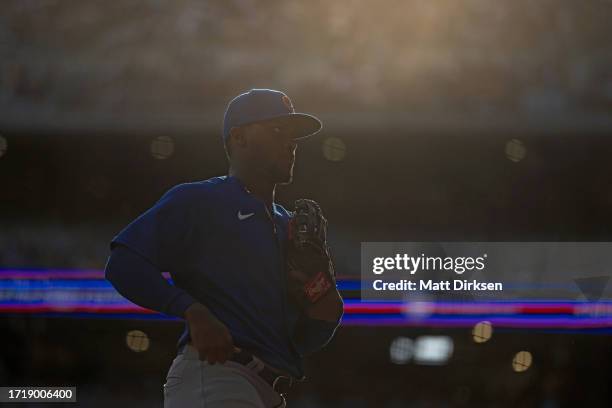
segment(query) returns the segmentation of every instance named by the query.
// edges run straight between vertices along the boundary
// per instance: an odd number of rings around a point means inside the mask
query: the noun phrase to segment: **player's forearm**
[[[297,324],[294,336],[294,341],[301,355],[307,355],[319,350],[329,343],[333,337],[340,323],[343,312],[338,313],[337,308],[337,303],[342,304],[342,300],[336,290],[326,295],[327,299],[333,299],[333,306],[325,307],[322,304],[313,310],[321,309],[321,314],[305,312],[299,320]],[[333,321],[330,317],[334,317]]]
[[[343,314],[343,301],[337,289],[332,288],[314,304],[308,306],[305,311],[306,315],[310,318],[330,322],[338,322]]]
[[[177,317],[183,317],[185,310],[196,301],[187,293],[181,289],[169,284],[163,277],[158,269],[144,258],[122,245],[118,245],[112,251],[105,268],[105,276],[122,296],[142,307]]]

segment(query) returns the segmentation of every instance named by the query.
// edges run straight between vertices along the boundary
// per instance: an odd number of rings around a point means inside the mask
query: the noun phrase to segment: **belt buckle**
[[[289,388],[292,387],[294,382],[292,377],[284,376],[280,375],[282,376],[277,376],[274,380],[272,386],[273,390],[279,394],[284,397],[286,394]],[[286,390],[285,388],[282,384],[286,384]]]

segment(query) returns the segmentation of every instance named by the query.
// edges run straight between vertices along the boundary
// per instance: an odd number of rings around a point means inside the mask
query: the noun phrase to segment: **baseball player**
[[[253,89],[234,98],[227,107],[224,118],[223,139],[229,163],[228,175],[201,181],[180,184],[167,191],[156,204],[125,227],[110,243],[111,253],[106,266],[106,277],[121,294],[140,306],[185,319],[185,329],[178,342],[178,354],[171,364],[164,386],[164,408],[214,407],[285,407],[285,389],[304,377],[302,361],[304,356],[320,349],[330,341],[343,314],[343,303],[335,283],[335,276],[326,241],[326,221],[318,205],[310,200],[297,200],[292,212],[273,202],[276,184],[291,183],[297,142],[320,131],[321,122],[313,116],[295,111],[289,98],[283,92],[267,89]],[[161,275],[162,270],[170,272],[174,285],[169,284]]]

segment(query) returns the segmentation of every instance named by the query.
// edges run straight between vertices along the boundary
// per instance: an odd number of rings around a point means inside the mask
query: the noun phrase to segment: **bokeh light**
[[[478,322],[474,327],[472,331],[473,340],[477,343],[483,343],[487,341],[491,338],[493,330],[491,322],[487,321]]]
[[[405,337],[398,337],[392,341],[389,351],[390,357],[391,362],[395,364],[405,364],[409,362],[413,355],[414,343],[412,339]]]
[[[407,300],[403,303],[402,310],[403,314],[408,317],[414,320],[422,320],[426,319],[434,313],[435,309],[435,304],[434,299],[420,293],[420,298],[417,300]],[[418,296],[414,296],[415,298]]]
[[[414,359],[415,363],[423,365],[445,365],[453,354],[454,346],[453,340],[447,336],[420,336],[415,340],[414,355]]]
[[[171,137],[165,136],[159,136],[152,141],[150,146],[151,154],[154,158],[161,160],[169,158],[174,152],[174,141]]]
[[[148,336],[143,331],[139,330],[132,330],[127,333],[126,338],[126,344],[132,351],[137,352],[143,352],[149,350],[150,342]]]
[[[532,363],[532,354],[528,351],[519,351],[514,357],[512,361],[512,367],[515,372],[523,372],[529,369]]]
[[[511,139],[506,143],[505,150],[506,155],[507,159],[513,162],[518,162],[524,159],[526,155],[527,150],[523,142],[517,139]]]
[[[322,146],[323,154],[326,159],[330,161],[337,162],[344,160],[346,153],[346,145],[343,140],[337,137],[330,137],[325,139]]]

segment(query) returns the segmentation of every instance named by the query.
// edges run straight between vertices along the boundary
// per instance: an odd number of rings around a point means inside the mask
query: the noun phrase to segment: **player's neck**
[[[229,175],[238,179],[248,192],[264,202],[268,208],[272,209],[272,203],[274,202],[275,188],[276,184],[265,179],[256,173],[241,171],[235,168],[230,168]]]

